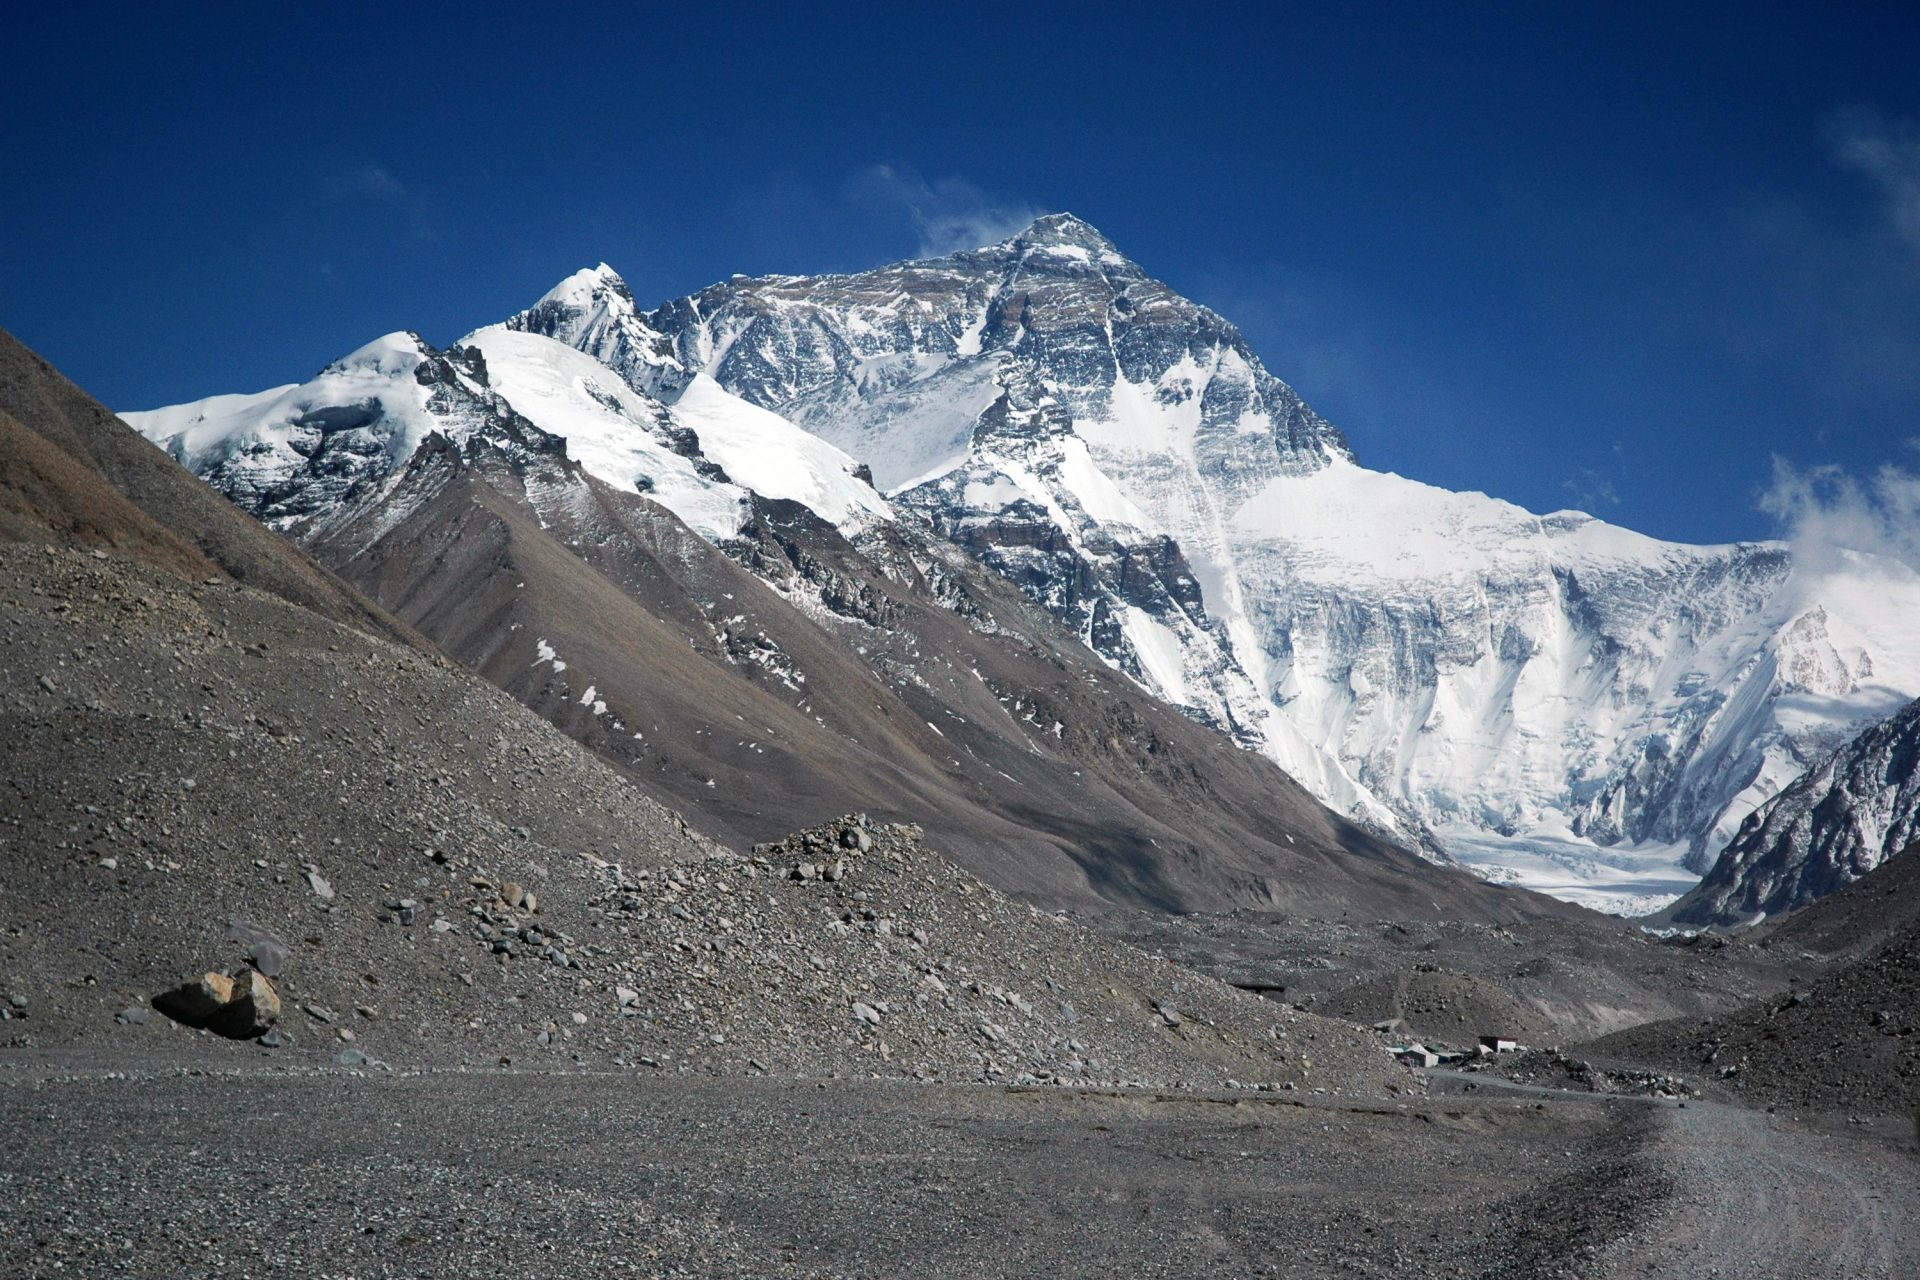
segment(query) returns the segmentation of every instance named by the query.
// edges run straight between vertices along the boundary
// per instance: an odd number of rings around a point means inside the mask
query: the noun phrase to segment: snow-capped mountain
[[[719,540],[739,532],[748,493],[800,502],[827,521],[851,532],[871,520],[892,518],[889,505],[842,452],[777,415],[730,394],[705,374],[681,379],[665,391],[672,403],[635,388],[601,362],[550,338],[493,325],[441,353],[412,332],[389,334],[328,366],[306,383],[121,415],[124,420],[264,522],[283,531],[337,511],[355,489],[386,484],[432,433],[456,443],[516,421],[534,420],[546,434],[565,439],[573,458],[609,484],[648,494],[704,535]]]
[[[1839,742],[1920,688],[1920,644],[1898,620],[1920,604],[1920,579],[1901,565],[1858,556],[1815,571],[1778,543],[1698,548],[1659,542],[1570,511],[1541,516],[1479,494],[1453,493],[1361,467],[1344,437],[1266,370],[1233,325],[1154,280],[1086,222],[1056,214],[998,246],[848,276],[735,278],[633,319],[621,343],[650,353],[650,366],[699,373],[821,435],[869,465],[883,490],[1007,573],[1147,687],[1268,754],[1335,806],[1416,839],[1424,830],[1482,869],[1617,909],[1646,908],[1681,892],[1750,810]]]
[[[1559,909],[1420,861],[1342,819],[1264,759],[1234,747],[1109,669],[1015,587],[882,497],[839,449],[696,372],[622,359],[621,350],[652,352],[618,281],[603,269],[574,277],[513,323],[480,329],[443,353],[408,333],[381,339],[301,384],[126,417],[379,604],[724,838],[749,845],[812,817],[861,809],[910,818],[997,882],[1053,904],[1123,902],[1175,910],[1232,907],[1507,920]],[[559,331],[600,337],[625,372],[530,328],[532,319],[570,325],[598,309],[597,319]]]
[[[1681,924],[1749,924],[1796,909],[1854,882],[1920,838],[1920,701],[1915,701],[1888,720],[1869,728],[1750,815],[1698,887],[1676,906],[1672,917]]]
[[[388,338],[300,385],[127,417],[248,508],[285,528],[323,516],[360,483],[385,483],[429,429],[456,439],[490,414],[526,414],[602,481],[652,497],[710,540],[727,541],[750,517],[753,495],[797,501],[859,544],[906,528],[934,530],[1006,578],[1143,687],[1278,764],[1338,811],[1436,855],[1611,910],[1648,910],[1682,893],[1749,812],[1834,748],[1920,690],[1920,639],[1899,621],[1920,606],[1920,575],[1864,554],[1803,564],[1781,543],[1696,548],[1647,538],[1572,511],[1538,515],[1481,494],[1450,492],[1363,467],[1345,438],[1272,375],[1230,322],[1159,283],[1086,222],[1055,214],[998,246],[841,277],[737,277],[647,312],[605,265],[571,275],[526,311],[439,354]]]

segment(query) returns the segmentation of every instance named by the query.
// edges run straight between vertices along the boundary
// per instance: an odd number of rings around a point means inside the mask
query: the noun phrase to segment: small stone
[[[615,992],[618,1003],[623,1006],[635,1004],[639,999],[639,994],[637,990],[624,986],[617,986]]]
[[[336,1035],[341,1042],[348,1043],[353,1043],[357,1037],[355,1033],[352,1029],[345,1027],[340,1027],[336,1029]]]
[[[870,1005],[860,1001],[854,1001],[851,1006],[852,1012],[856,1019],[869,1025],[878,1026],[881,1022],[881,1014]]]
[[[134,1006],[123,1010],[116,1014],[116,1022],[125,1025],[145,1026],[149,1022],[150,1010],[144,1006]]]
[[[517,882],[509,881],[500,888],[500,899],[511,909],[518,909],[524,901],[526,894],[524,887]]]
[[[259,1043],[265,1047],[273,1049],[288,1047],[294,1043],[293,1035],[278,1027],[274,1027],[260,1037]]]
[[[291,954],[289,948],[274,940],[264,939],[251,944],[246,951],[246,957],[259,972],[269,977],[277,977],[282,973]]]
[[[571,1014],[572,1021],[577,1025],[586,1025],[588,1021],[587,1015],[582,1012],[576,1011]]]
[[[316,868],[309,866],[305,871],[305,875],[310,887],[316,896],[324,902],[332,902],[335,896],[335,891],[327,880]]]
[[[843,860],[838,860],[825,867],[821,874],[822,878],[828,882],[838,882],[845,877],[847,870],[847,863]]]
[[[9,1006],[16,1010],[25,1010],[29,1003],[28,998],[24,994],[14,993],[9,996],[8,1001]]]
[[[104,857],[99,860],[98,864],[102,869],[113,870],[117,869],[118,865],[117,859],[110,857]]]

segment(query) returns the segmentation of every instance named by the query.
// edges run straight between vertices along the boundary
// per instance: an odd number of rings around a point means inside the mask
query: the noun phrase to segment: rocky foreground
[[[1593,1104],[1547,1110],[1527,1101],[1364,1104],[1278,1095],[1111,1094],[849,1081],[794,1082],[507,1072],[400,1074],[339,1070],[0,1079],[0,1133],[40,1132],[35,1144],[6,1142],[0,1190],[12,1205],[0,1238],[0,1270],[10,1275],[183,1274],[267,1276],[1093,1276],[1529,1276],[1591,1254],[1662,1186],[1657,1176],[1611,1193],[1649,1132],[1649,1116]]]
[[[0,1032],[7,1049],[74,1047],[225,1062],[269,1052],[294,1061],[587,1067],[642,1072],[911,1076],[925,1079],[1367,1092],[1412,1089],[1414,1080],[1362,1031],[1251,996],[1008,899],[920,845],[917,830],[848,818],[742,854],[705,840],[519,705],[448,667],[231,584],[190,586],[169,575],[91,553],[0,547],[0,661],[31,676],[0,693],[0,775],[7,779],[0,978],[20,1004]],[[267,977],[281,1008],[269,1035],[230,1041],[162,1015],[152,997],[208,974]]]

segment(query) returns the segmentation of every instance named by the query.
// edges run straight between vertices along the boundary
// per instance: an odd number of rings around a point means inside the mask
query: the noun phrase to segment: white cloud
[[[1611,478],[1590,467],[1580,467],[1573,476],[1563,480],[1561,488],[1571,495],[1578,508],[1591,513],[1603,507],[1620,505],[1621,499],[1617,487]]]
[[[1776,455],[1773,460],[1773,480],[1759,496],[1758,507],[1779,521],[1783,535],[1792,543],[1798,560],[1815,567],[1828,563],[1842,550],[1864,552],[1895,558],[1920,571],[1920,475],[1895,464],[1884,464],[1864,480],[1834,464],[1803,469]]]
[[[393,204],[405,204],[409,194],[406,186],[383,167],[371,164],[336,164],[326,169],[320,181],[323,192],[330,198],[338,200],[362,198]]]
[[[416,238],[428,240],[438,239],[430,204],[384,166],[359,160],[336,157],[319,161],[314,169],[316,190],[324,200],[338,204],[368,203],[396,211]]]
[[[904,210],[918,235],[920,256],[938,256],[997,243],[1025,229],[1040,213],[1025,204],[994,201],[971,182],[955,176],[928,181],[913,171],[881,163],[864,170],[854,182],[855,197]]]
[[[1868,178],[1880,192],[1895,232],[1920,250],[1920,128],[1913,120],[1892,118],[1866,108],[1855,108],[1836,114],[1829,128],[1835,162]]]

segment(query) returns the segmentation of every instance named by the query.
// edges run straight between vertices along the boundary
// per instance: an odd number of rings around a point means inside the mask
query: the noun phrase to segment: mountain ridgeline
[[[1399,844],[1609,910],[1648,910],[1676,897],[1762,802],[1920,689],[1920,643],[1900,619],[1920,604],[1920,575],[1862,555],[1807,566],[1781,543],[1696,547],[1656,541],[1572,511],[1546,514],[1365,469],[1345,437],[1267,369],[1232,324],[1153,278],[1086,222],[1055,214],[1000,245],[851,275],[738,277],[646,312],[609,267],[579,271],[522,313],[439,352],[411,334],[386,337],[301,384],[126,416],[141,432],[404,619],[725,833],[775,834],[816,810],[914,808],[977,845],[983,870],[1037,895],[1175,904],[1334,905],[1410,883]]]

